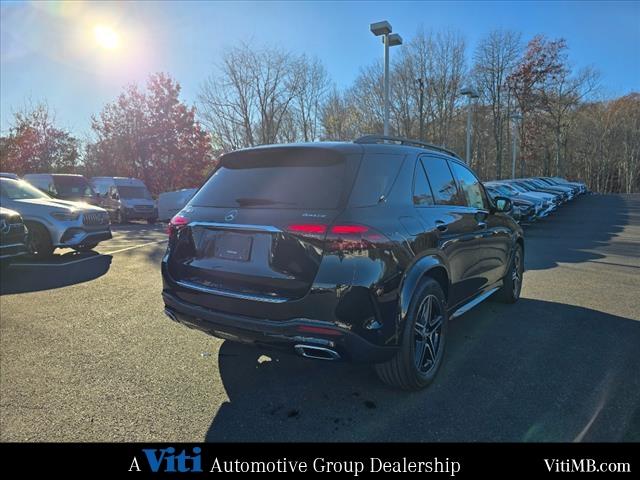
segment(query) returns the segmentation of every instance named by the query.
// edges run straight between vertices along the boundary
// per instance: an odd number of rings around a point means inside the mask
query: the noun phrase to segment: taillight
[[[361,234],[365,233],[369,231],[368,227],[360,225],[335,225],[331,227],[331,233],[333,234],[354,235]]]
[[[312,234],[322,234],[326,233],[327,229],[327,225],[319,224],[294,224],[288,226],[287,230],[293,233]]]
[[[189,219],[177,213],[170,221],[167,227],[166,232],[167,234],[172,235],[187,225],[190,221]]]
[[[322,245],[326,252],[338,251],[341,252],[347,251],[366,250],[379,243],[387,242],[388,238],[367,226],[356,224],[338,224],[329,226],[324,224],[294,224],[287,227],[288,232],[304,237],[315,243],[322,240]]]

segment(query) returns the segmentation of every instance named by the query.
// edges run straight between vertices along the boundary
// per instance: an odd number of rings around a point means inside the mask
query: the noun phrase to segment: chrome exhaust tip
[[[338,352],[334,350],[328,348],[316,346],[299,344],[294,346],[296,353],[303,357],[321,360],[330,360],[328,361],[338,360],[341,358]]]
[[[171,310],[167,308],[165,308],[164,311],[165,315],[170,319],[175,322],[178,322],[178,320],[174,312]]]

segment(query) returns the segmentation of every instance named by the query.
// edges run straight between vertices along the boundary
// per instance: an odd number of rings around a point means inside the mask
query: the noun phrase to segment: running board
[[[470,301],[462,306],[456,310],[450,318],[454,319],[462,315],[470,310],[486,299],[498,290],[501,287],[496,287],[491,289]]]

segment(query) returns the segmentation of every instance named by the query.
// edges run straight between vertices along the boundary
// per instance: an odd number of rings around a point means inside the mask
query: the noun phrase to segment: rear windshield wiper
[[[257,198],[244,197],[240,198],[235,199],[239,206],[248,206],[269,205],[294,205],[294,202],[288,202],[280,201],[264,198]]]

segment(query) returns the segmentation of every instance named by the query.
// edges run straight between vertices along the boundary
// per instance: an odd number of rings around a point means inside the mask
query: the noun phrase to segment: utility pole
[[[465,159],[467,164],[470,165],[471,161],[471,144],[472,122],[472,102],[479,97],[478,93],[470,87],[466,87],[460,91],[460,95],[466,96],[468,100],[467,124],[466,133],[466,157]]]
[[[513,140],[512,147],[512,170],[511,179],[515,178],[516,165],[517,147],[517,139],[518,135],[517,128],[518,121],[523,117],[515,112],[511,117],[513,124],[513,131],[512,136]]]
[[[424,95],[424,78],[419,78],[417,79],[419,90],[419,140],[422,141],[424,140],[424,119],[423,115]]]

